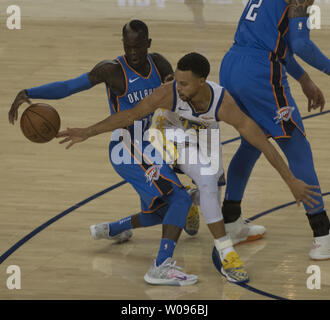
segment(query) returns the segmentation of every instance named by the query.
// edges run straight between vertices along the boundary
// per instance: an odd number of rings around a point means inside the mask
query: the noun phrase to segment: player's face
[[[205,81],[205,79],[197,76],[190,71],[183,71],[176,69],[175,74],[175,79],[177,83],[177,87],[178,93],[180,97],[183,101],[188,101],[193,99],[197,94]]]
[[[125,56],[130,66],[136,68],[144,64],[147,60],[148,49],[151,43],[151,39],[147,39],[143,34],[132,31],[127,31],[123,37],[123,41]]]

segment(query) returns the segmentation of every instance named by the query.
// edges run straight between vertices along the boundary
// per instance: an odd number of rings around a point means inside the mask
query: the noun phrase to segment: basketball
[[[29,106],[23,113],[20,120],[20,126],[23,133],[26,138],[33,142],[40,143],[44,143],[49,141],[53,139],[57,134],[60,128],[60,119],[59,115],[56,110],[51,106],[47,104],[43,103],[37,103]]]

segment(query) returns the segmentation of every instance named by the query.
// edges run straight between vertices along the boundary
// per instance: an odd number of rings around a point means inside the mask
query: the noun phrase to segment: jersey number
[[[259,8],[260,8],[261,4],[262,4],[263,0],[259,0],[258,3],[252,4],[251,5],[252,1],[251,0],[249,5],[250,7],[246,16],[246,20],[248,20],[254,22],[256,20],[257,16],[257,12],[254,11]]]

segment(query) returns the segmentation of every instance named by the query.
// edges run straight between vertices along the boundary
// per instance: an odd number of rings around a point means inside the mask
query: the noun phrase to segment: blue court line
[[[248,223],[257,219],[263,216],[271,213],[289,206],[296,204],[295,200],[294,202],[289,202],[285,204],[281,205],[265,211],[245,220]],[[266,292],[255,288],[243,283],[244,284],[236,284],[246,289],[255,293],[269,297],[278,300],[289,300],[289,299],[277,296]],[[321,195],[324,197],[330,195],[330,191]]]
[[[240,284],[237,284],[237,285],[257,294],[258,294],[277,300],[289,300],[289,299],[282,297],[274,295],[250,286],[248,284],[244,283]]]
[[[50,225],[75,210],[89,202],[127,183],[125,180],[107,188],[84,200],[69,208],[46,222],[31,232],[20,240],[10,248],[6,252],[0,256],[0,265],[11,255],[17,250],[24,244],[40,232],[45,229]],[[260,290],[252,287],[246,284],[238,284],[238,285],[256,293],[276,299],[283,300],[288,300],[285,298],[279,297]],[[257,215],[246,220],[252,221],[262,216],[285,207],[293,204],[296,202],[291,202],[286,204],[285,204],[266,211]],[[306,119],[318,116],[323,115],[330,112],[330,110],[323,112],[304,117],[303,119]],[[224,145],[229,143],[241,139],[239,137],[223,142],[223,146]],[[330,191],[329,193],[323,194],[325,195],[330,194]]]
[[[121,186],[126,183],[128,183],[126,181],[122,181],[112,186],[107,188],[88,198],[78,203],[59,214],[54,217],[35,229],[15,244],[3,254],[0,257],[0,265],[12,254],[18,249],[25,243],[47,227],[68,214],[82,206],[106,193],[111,191]]]
[[[250,222],[259,218],[265,215],[270,213],[281,209],[292,205],[297,203],[294,201],[287,203],[273,208],[263,212],[251,217],[251,218],[246,219],[246,222]],[[329,195],[330,193],[330,192],[329,192],[321,194],[323,197]]]

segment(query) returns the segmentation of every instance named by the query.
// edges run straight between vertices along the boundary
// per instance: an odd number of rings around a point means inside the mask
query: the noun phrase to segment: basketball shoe
[[[199,207],[196,205],[192,204],[192,205],[186,219],[186,224],[184,228],[185,231],[188,235],[193,236],[197,234],[199,230],[200,220],[200,214],[199,216],[200,211]]]
[[[100,223],[102,224],[98,224],[90,226],[91,237],[92,236],[95,240],[104,239],[108,239],[116,241],[114,242],[116,243],[120,243],[128,241],[132,236],[133,234],[132,230],[126,230],[114,236],[110,236],[110,228],[109,223]]]
[[[255,225],[248,223],[244,222],[244,221],[241,216],[234,222],[225,224],[226,233],[228,234],[233,242],[233,246],[238,244],[255,240],[262,238],[266,231],[266,227],[259,225]]]
[[[217,269],[220,273],[222,275],[230,282],[239,283],[245,283],[249,281],[249,276],[243,265],[243,262],[241,261],[239,256],[235,250],[231,250],[225,253],[223,249],[233,246],[233,242],[230,240],[219,242],[215,241],[215,245],[213,249],[212,255],[212,259],[213,263]]]
[[[309,253],[310,258],[313,260],[326,260],[330,259],[330,233],[329,235],[317,237],[314,237],[314,241],[313,246]]]
[[[154,261],[148,272],[145,274],[144,278],[147,283],[155,285],[183,286],[192,285],[198,281],[198,277],[195,275],[189,275],[182,272],[182,268],[176,266],[176,261],[172,262],[172,258],[168,258],[160,265],[156,267],[156,261]]]
[[[188,194],[192,197],[193,203],[190,209],[186,219],[186,224],[184,228],[185,231],[188,235],[193,236],[197,234],[199,230],[200,220],[200,211],[197,200],[197,198],[199,202],[199,194],[198,189],[188,186],[186,187]]]

